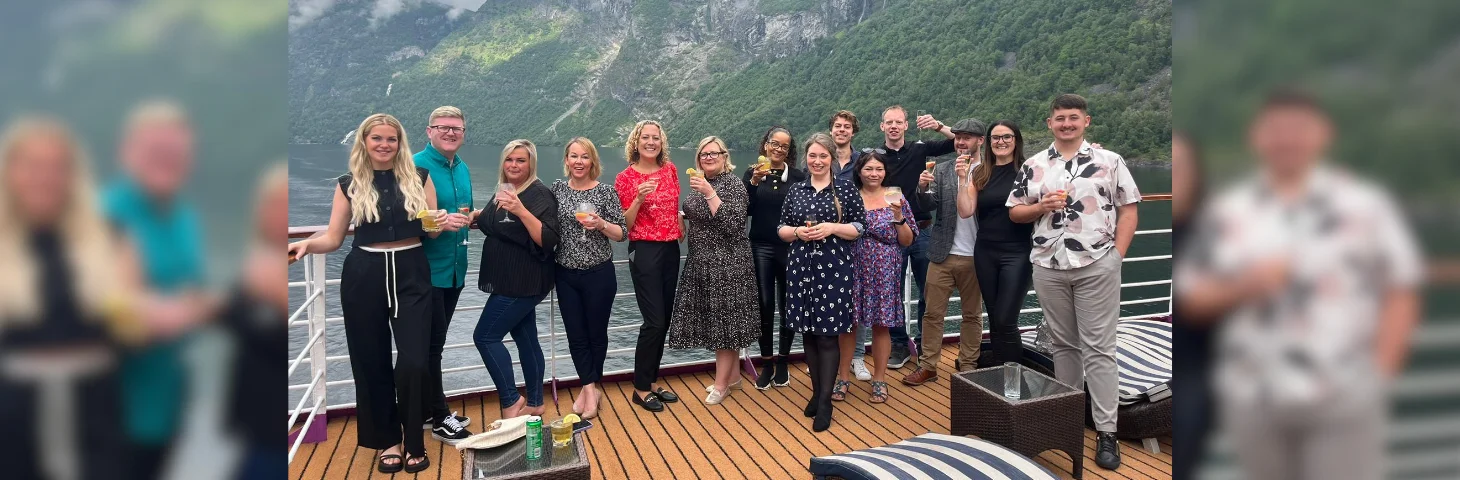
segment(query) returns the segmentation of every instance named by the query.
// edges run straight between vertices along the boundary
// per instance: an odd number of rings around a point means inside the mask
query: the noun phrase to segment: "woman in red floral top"
[[[664,147],[668,142],[662,128],[657,122],[647,120],[638,122],[626,142],[626,157],[630,165],[616,177],[615,188],[625,209],[625,220],[629,228],[629,265],[636,298],[643,320],[636,347],[633,402],[652,412],[662,411],[665,403],[678,402],[678,395],[655,384],[663,354],[678,278],[680,247],[678,241],[682,235],[678,204],[680,189],[676,169]]]

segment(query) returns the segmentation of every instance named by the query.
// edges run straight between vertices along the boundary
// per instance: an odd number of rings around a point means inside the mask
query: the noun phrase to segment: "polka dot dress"
[[[853,307],[852,298],[854,285],[853,242],[832,235],[817,241],[793,240],[788,248],[786,313],[790,326],[800,332],[817,335],[835,335],[850,332],[853,326]],[[808,180],[791,185],[783,206],[781,224],[789,226],[806,226],[809,218],[814,224],[825,222],[859,224],[864,221],[864,203],[851,182],[839,181],[817,192]]]

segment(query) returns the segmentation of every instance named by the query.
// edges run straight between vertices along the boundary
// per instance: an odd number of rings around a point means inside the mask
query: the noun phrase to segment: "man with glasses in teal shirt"
[[[438,208],[448,209],[452,214],[442,226],[443,233],[435,238],[423,237],[423,244],[431,270],[431,282],[441,309],[438,317],[433,319],[428,369],[432,372],[427,384],[429,419],[424,428],[430,428],[435,439],[454,445],[472,434],[465,428],[471,419],[449,410],[445,400],[442,379],[442,357],[450,321],[465,285],[470,214],[474,209],[469,167],[456,154],[463,142],[465,130],[464,117],[460,109],[450,106],[443,106],[434,110],[428,118],[427,134],[429,141],[426,147],[414,155],[414,164],[428,171],[436,190]],[[467,214],[460,213],[465,207]]]
[[[123,396],[121,405],[128,447],[128,466],[121,478],[158,478],[167,463],[187,405],[186,399],[187,369],[181,355],[191,338],[190,332],[208,316],[203,296],[204,266],[202,228],[197,210],[179,197],[192,169],[194,152],[193,131],[185,111],[171,102],[153,102],[140,105],[127,120],[118,153],[123,175],[102,192],[103,209],[108,219],[137,252],[147,291],[147,343],[127,353],[122,365]]]

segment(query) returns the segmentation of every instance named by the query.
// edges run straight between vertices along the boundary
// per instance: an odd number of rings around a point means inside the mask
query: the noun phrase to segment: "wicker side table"
[[[502,446],[485,450],[467,449],[462,451],[462,479],[523,480],[589,480],[592,475],[585,444],[586,438],[582,431],[574,433],[572,444],[559,448],[552,447],[550,432],[543,428],[543,457],[529,462],[526,458],[526,438],[521,438]]]
[[[1074,478],[1081,479],[1083,473],[1085,393],[1021,365],[1021,394],[1018,400],[1006,398],[1003,394],[1004,367],[1000,366],[953,374],[950,386],[950,434],[957,436],[972,435],[1003,446],[1031,458],[1046,450],[1053,449],[1067,453],[1072,461]]]

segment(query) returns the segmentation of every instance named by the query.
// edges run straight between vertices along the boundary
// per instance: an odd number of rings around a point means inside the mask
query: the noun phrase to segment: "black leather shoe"
[[[1108,470],[1115,470],[1120,466],[1121,460],[1119,450],[1119,443],[1114,433],[1110,432],[1099,432],[1097,436],[1097,449],[1095,461],[1100,468]]]
[[[762,367],[755,382],[755,387],[760,390],[766,390],[771,388],[773,375],[775,371],[774,362],[765,362]]]
[[[654,393],[661,400],[665,403],[674,403],[679,401],[679,397],[674,393],[660,386]]]
[[[642,407],[646,410],[657,413],[663,411],[665,407],[656,394],[650,393],[642,399],[639,397],[637,393],[632,393],[631,396],[633,403]]]

